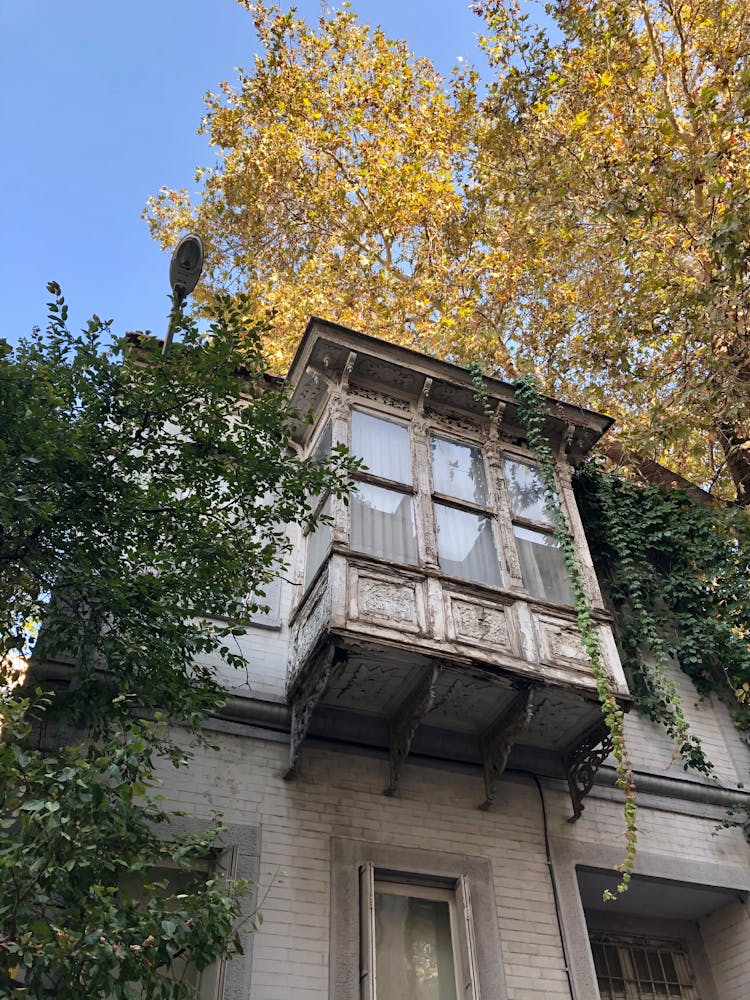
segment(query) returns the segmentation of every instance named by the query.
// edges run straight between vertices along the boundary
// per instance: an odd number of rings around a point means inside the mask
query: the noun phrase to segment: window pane
[[[431,435],[431,447],[433,471],[433,484],[436,491],[452,497],[467,500],[484,506],[488,504],[486,481],[481,448],[445,439],[436,435]]]
[[[350,499],[351,525],[351,546],[353,550],[371,554],[379,557],[413,565],[417,563],[417,550],[412,498],[402,493],[359,482]]]
[[[354,410],[352,414],[352,453],[364,460],[368,471],[377,476],[398,482],[408,484],[412,482],[409,432],[407,427]]]
[[[327,421],[321,432],[311,454],[311,458],[317,461],[323,460],[330,455],[332,448],[332,426],[330,421]]]
[[[504,467],[506,480],[512,512],[516,515],[545,523],[552,523],[552,519],[544,502],[544,488],[538,470],[534,467],[522,462],[504,459]]]
[[[307,547],[304,585],[305,589],[312,580],[328,553],[331,541],[331,525],[320,522],[315,530],[307,536]],[[331,500],[329,496],[321,510],[322,514],[330,516],[331,510]]]
[[[498,587],[503,584],[490,521],[487,517],[449,507],[441,504],[435,504],[438,550],[440,567],[446,574]]]
[[[513,529],[520,560],[524,585],[530,594],[561,603],[572,605],[574,600],[559,546],[551,535],[515,525]]]
[[[377,1000],[457,1000],[455,971],[450,922],[450,910],[448,901],[376,892],[375,897],[375,932]]]

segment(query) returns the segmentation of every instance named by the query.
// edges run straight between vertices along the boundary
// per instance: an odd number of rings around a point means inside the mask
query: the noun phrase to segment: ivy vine
[[[690,677],[701,695],[717,694],[729,707],[736,726],[750,744],[750,510],[717,503],[704,505],[679,490],[636,482],[606,468],[594,458],[575,473],[574,485],[592,556],[615,611],[616,636],[630,687],[640,711],[665,727],[685,768],[713,777],[715,770],[698,737],[690,731],[670,666],[675,662]],[[624,720],[603,661],[601,643],[557,485],[554,458],[544,428],[548,410],[532,375],[514,382],[518,419],[537,461],[544,494],[573,593],[578,630],[592,668],[604,718],[614,746],[618,787],[623,791],[626,826],[626,856],[618,868],[622,877],[616,891],[625,892],[631,877],[637,840],[634,778],[624,735]],[[469,369],[476,399],[489,420],[494,416],[480,365],[471,363]]]
[[[750,512],[721,505],[706,507],[678,491],[628,480],[592,462],[577,473],[575,486],[592,554],[617,612],[619,642],[624,666],[640,709],[655,721],[662,723],[675,741],[685,767],[711,776],[714,770],[698,739],[689,733],[673,681],[665,671],[672,660],[691,678],[700,694],[717,694],[729,707],[737,727],[747,736],[750,731]]]
[[[554,537],[560,549],[573,594],[578,630],[592,669],[605,723],[611,738],[616,765],[616,784],[624,794],[624,805],[626,850],[624,860],[617,868],[621,876],[617,893],[625,892],[630,881],[635,858],[637,840],[635,783],[624,734],[624,717],[613,691],[610,677],[603,659],[600,635],[591,608],[582,570],[570,531],[557,484],[554,458],[544,428],[548,410],[532,376],[524,376],[514,383],[518,419],[526,434],[529,447],[537,460],[544,493],[544,500],[554,526]],[[616,898],[612,892],[605,891],[604,900]]]

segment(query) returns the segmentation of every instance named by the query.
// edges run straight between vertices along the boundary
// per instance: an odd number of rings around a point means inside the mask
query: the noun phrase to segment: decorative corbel
[[[358,356],[357,351],[350,351],[348,355],[342,371],[340,382],[340,387],[344,392],[348,391],[350,378],[352,372]]]
[[[576,425],[572,423],[568,423],[565,431],[561,438],[560,444],[557,455],[558,463],[563,466],[569,466],[569,456],[572,450],[575,436]]]
[[[494,441],[499,439],[500,433],[500,428],[502,424],[507,404],[505,401],[499,400],[494,409],[493,416],[490,422],[489,438]]]
[[[426,377],[420,394],[417,406],[417,411],[419,414],[423,414],[430,394],[433,383],[433,379],[429,377]]]
[[[308,378],[317,386],[321,383],[325,384],[330,389],[335,387],[335,383],[329,375],[310,365],[306,365],[304,375]]]
[[[572,823],[579,819],[584,809],[583,800],[592,789],[597,771],[612,753],[614,748],[611,735],[604,722],[596,724],[581,740],[564,754],[563,760],[573,807],[573,814],[568,821]]]
[[[518,694],[506,711],[482,734],[481,741],[486,797],[480,808],[485,811],[489,809],[494,800],[496,783],[504,771],[513,746],[534,714],[533,698],[534,688],[530,686]]]
[[[324,692],[334,669],[348,658],[346,652],[331,645],[325,653],[322,659],[315,663],[296,687],[291,699],[292,707],[292,714],[290,738],[289,766],[284,776],[284,780],[291,780],[296,777],[296,771],[302,745],[306,737],[313,712]]]
[[[408,754],[417,728],[421,721],[433,706],[437,680],[440,670],[439,665],[435,664],[424,670],[418,682],[405,699],[389,724],[390,780],[384,794],[392,796],[397,794],[401,764]]]

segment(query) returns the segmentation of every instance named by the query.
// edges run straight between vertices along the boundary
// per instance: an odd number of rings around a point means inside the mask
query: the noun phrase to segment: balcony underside
[[[308,733],[351,744],[386,749],[390,759],[390,771],[384,792],[396,794],[402,763],[410,753],[480,764],[484,767],[485,797],[477,804],[487,809],[494,798],[496,782],[503,772],[514,746],[559,755],[565,763],[572,760],[583,743],[598,745],[604,736],[600,706],[591,690],[551,684],[541,673],[534,677],[476,663],[457,662],[418,654],[386,643],[365,643],[358,637],[329,631],[307,664],[296,675],[288,693],[293,711],[289,777],[294,776],[302,746]]]

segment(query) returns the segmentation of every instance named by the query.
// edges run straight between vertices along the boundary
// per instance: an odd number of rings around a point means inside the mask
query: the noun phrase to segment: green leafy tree
[[[214,662],[237,668],[248,665],[237,642],[251,614],[263,608],[265,587],[283,570],[288,543],[285,525],[311,521],[311,498],[325,488],[342,494],[349,460],[342,450],[323,462],[297,460],[288,447],[298,418],[278,384],[265,378],[260,326],[246,323],[246,301],[217,298],[214,324],[205,336],[186,324],[183,341],[165,359],[152,337],[111,338],[109,325],[95,317],[80,336],[66,326],[67,309],[57,286],[51,285],[50,326],[0,357],[0,406],[5,416],[0,444],[0,613],[2,620],[0,707],[0,995],[79,998],[189,997],[193,989],[180,972],[188,961],[199,970],[241,948],[238,923],[246,885],[231,885],[204,865],[221,841],[220,824],[194,837],[170,837],[169,815],[155,794],[155,769],[187,764],[186,742],[201,737],[201,723],[224,699]],[[19,683],[17,652],[28,647],[40,622],[31,675],[53,666],[58,690]],[[152,873],[161,864],[191,870],[199,859],[205,869],[179,894]]]

